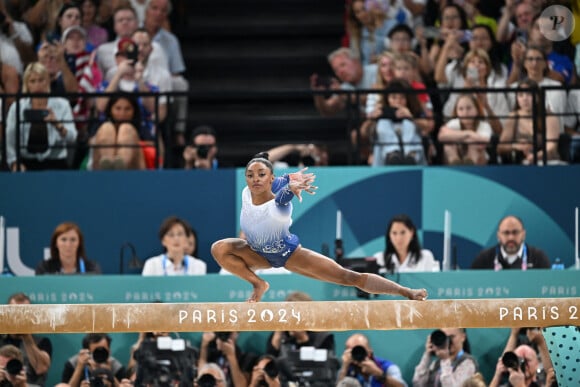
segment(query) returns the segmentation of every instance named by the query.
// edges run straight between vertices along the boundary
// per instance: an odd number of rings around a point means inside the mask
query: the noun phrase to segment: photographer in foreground
[[[197,387],[223,387],[227,386],[225,379],[225,375],[221,368],[217,364],[213,363],[207,363],[202,367],[200,367],[198,377],[195,381],[194,386]]]
[[[381,386],[391,386],[406,387],[407,385],[403,379],[399,366],[388,360],[375,356],[369,342],[367,337],[362,334],[358,333],[349,337],[345,344],[345,350],[342,356],[342,366],[339,371],[338,378],[338,382],[347,377],[352,377],[357,379],[362,386],[380,387]]]
[[[23,364],[23,356],[21,351],[16,347],[12,345],[5,345],[0,348],[0,387],[25,387],[29,386],[27,382],[26,373]]]
[[[433,331],[427,338],[424,353],[419,364],[415,368],[413,379],[413,386],[437,386],[446,387],[459,386],[466,380],[476,373],[478,369],[478,365],[476,359],[470,355],[470,348],[465,329],[459,328],[443,328],[445,329]]]
[[[540,329],[532,328],[528,328],[525,330],[528,341],[530,345],[524,344],[518,345],[518,341],[520,332],[520,328],[512,328],[510,335],[506,343],[503,354],[499,357],[493,378],[489,385],[491,387],[507,386],[518,387],[528,387],[545,386],[549,387],[554,383],[556,386],[550,355],[544,338]],[[547,373],[548,379],[543,372],[537,372],[540,368],[540,360],[536,351],[532,346],[537,347],[543,368]]]
[[[114,385],[118,385],[118,381],[123,379],[126,373],[126,369],[118,360],[111,356],[111,337],[106,334],[100,333],[92,333],[86,335],[82,341],[82,348],[78,353],[67,360],[63,369],[61,381],[68,384],[72,387],[79,387],[86,380],[90,381],[98,379],[103,380],[103,375],[114,375]]]
[[[216,363],[225,375],[225,385],[231,387],[246,387],[249,376],[243,370],[246,356],[236,344],[238,332],[204,332],[202,336],[198,366],[199,371],[209,363]]]
[[[250,382],[249,387],[281,387],[282,385],[279,376],[279,370],[274,357],[270,355],[263,355],[257,359],[256,365],[253,368]]]

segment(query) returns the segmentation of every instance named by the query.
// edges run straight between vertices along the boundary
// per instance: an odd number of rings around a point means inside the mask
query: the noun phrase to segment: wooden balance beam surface
[[[46,333],[131,332],[166,331],[171,332],[308,330],[315,331],[430,329],[445,327],[481,328],[510,327],[547,327],[551,326],[580,325],[580,298],[545,298],[541,299],[471,299],[416,301],[403,300],[387,301],[283,302],[239,303],[178,303],[106,304],[56,304],[0,305],[0,334]]]

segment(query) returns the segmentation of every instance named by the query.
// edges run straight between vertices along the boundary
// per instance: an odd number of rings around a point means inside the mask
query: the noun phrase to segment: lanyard
[[[162,265],[163,271],[163,275],[165,276],[169,275],[167,273],[167,266],[168,258],[166,254],[163,254]],[[188,261],[187,256],[184,256],[183,265],[183,270],[184,274],[187,274],[188,272]]]
[[[522,252],[522,257],[521,270],[526,272],[527,268],[528,259],[527,250],[527,246],[524,242]],[[500,249],[498,246],[496,249],[496,254],[494,260],[494,270],[497,271],[502,270],[502,265],[499,261],[499,257],[501,253]]]

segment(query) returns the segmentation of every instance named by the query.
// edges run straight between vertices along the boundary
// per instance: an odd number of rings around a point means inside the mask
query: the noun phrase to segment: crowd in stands
[[[358,149],[358,156],[362,163],[372,165],[415,164],[481,165],[494,164],[533,164],[537,162],[552,164],[576,162],[577,116],[580,107],[575,99],[577,80],[577,55],[578,34],[571,25],[551,32],[549,22],[557,16],[570,23],[579,15],[576,5],[566,1],[528,0],[484,1],[470,0],[413,1],[351,0],[347,2],[346,24],[350,46],[337,49],[327,56],[334,75],[329,81],[316,74],[311,77],[311,88],[319,92],[314,97],[315,106],[322,116],[335,115],[346,109],[354,109],[362,118],[362,124],[352,127],[351,143]],[[407,94],[406,101],[396,102],[393,94],[398,95],[401,89]],[[417,109],[413,96],[419,100],[421,109]],[[348,91],[358,91],[356,100]],[[529,95],[531,102],[519,103]]]
[[[2,64],[1,93],[11,95],[2,100],[2,161],[4,168],[14,171],[58,169],[153,169],[163,162],[165,143],[185,145],[185,124],[187,117],[187,98],[180,96],[170,99],[166,93],[173,91],[188,91],[188,84],[183,75],[185,68],[179,41],[172,32],[169,20],[172,4],[169,0],[10,1],[0,1],[0,60]],[[13,95],[20,91],[24,94],[17,102]],[[175,122],[167,118],[171,106],[171,117],[178,118]]]
[[[326,118],[348,110],[359,118],[349,122],[352,162],[374,166],[400,164],[426,165],[437,164],[460,165],[570,163],[579,160],[577,66],[580,56],[575,52],[580,36],[567,19],[578,18],[578,6],[566,0],[502,0],[485,2],[476,0],[347,0],[345,18],[346,46],[327,54],[333,76],[312,74],[310,81],[315,107]],[[174,168],[217,168],[217,146],[200,158],[187,120],[189,85],[179,39],[172,31],[169,16],[173,7],[170,0],[106,0],[0,1],[0,33],[1,91],[7,94],[34,92],[26,82],[26,70],[46,68],[50,87],[45,91],[68,102],[73,113],[44,106],[50,99],[24,96],[19,102],[19,115],[12,95],[2,100],[2,116],[6,121],[2,128],[3,170],[54,169],[135,169]],[[559,31],[551,31],[552,13],[562,11],[552,6],[565,6]],[[27,110],[46,112],[40,120],[30,120]],[[108,104],[117,94],[124,94],[119,106]],[[65,137],[57,129],[72,121]]]

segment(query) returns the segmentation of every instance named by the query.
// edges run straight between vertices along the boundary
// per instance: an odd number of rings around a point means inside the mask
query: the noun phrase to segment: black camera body
[[[204,374],[197,379],[197,386],[200,387],[213,387],[217,386],[217,381],[213,375],[209,374]]]
[[[367,350],[362,346],[359,345],[354,347],[351,350],[351,358],[356,362],[361,362],[365,360],[367,358],[368,354]]]
[[[431,344],[436,347],[440,349],[444,349],[449,348],[451,342],[449,338],[443,331],[438,329],[438,330],[433,331],[430,336]]]
[[[525,374],[525,372],[527,365],[525,359],[518,357],[513,351],[509,351],[504,353],[501,359],[505,367],[515,370],[519,370]]]
[[[95,362],[99,364],[107,363],[109,356],[109,351],[104,347],[98,347],[94,349],[92,353],[92,357]]]
[[[204,159],[206,159],[208,156],[211,146],[209,145],[201,144],[203,145],[198,145],[196,146],[197,150],[197,154],[199,158]]]
[[[147,338],[134,353],[134,358],[138,364],[135,385],[151,385],[161,387],[169,387],[175,385],[175,381],[179,381],[179,386],[191,386],[196,372],[193,365],[197,363],[197,352],[194,348],[186,347],[177,350],[166,348],[161,349],[156,338]],[[171,338],[165,338],[171,340]]]

